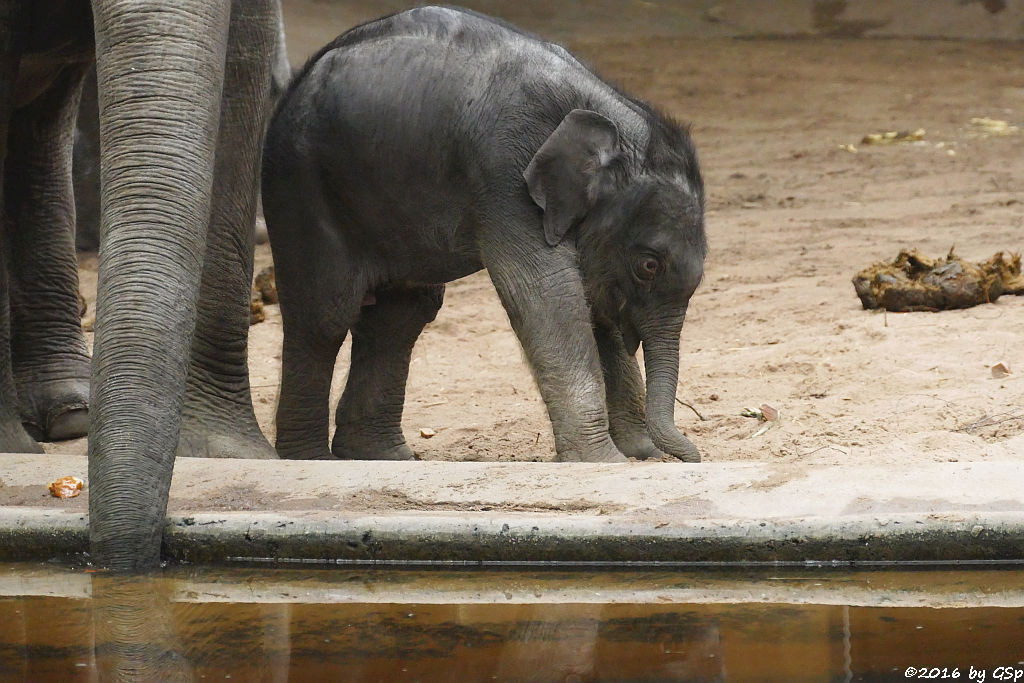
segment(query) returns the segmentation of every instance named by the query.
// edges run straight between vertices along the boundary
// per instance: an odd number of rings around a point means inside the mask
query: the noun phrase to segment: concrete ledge
[[[176,467],[163,546],[166,559],[211,564],[245,561],[439,563],[586,563],[1008,561],[1024,560],[1024,504],[1018,496],[1024,465],[1013,462],[937,463],[913,467],[818,467],[740,463],[688,465],[656,463],[613,465],[533,463],[347,463],[181,460]],[[64,556],[87,550],[86,496],[60,502],[45,493],[48,482],[70,473],[86,479],[86,459],[78,456],[0,455],[0,560]]]
[[[618,564],[799,562],[1002,561],[1024,558],[1024,514],[1005,513],[949,515],[934,520],[911,514],[892,516],[883,528],[875,516],[821,517],[764,521],[736,519],[655,523],[618,517],[575,516],[562,519],[513,513],[490,515],[479,513],[467,516],[409,515],[348,517],[312,513],[292,515],[226,513],[171,519],[164,536],[165,555],[173,559],[205,564],[229,561],[279,560],[453,564],[557,563]]]
[[[69,557],[87,552],[89,544],[87,515],[81,512],[41,508],[0,507],[0,560],[31,560]]]

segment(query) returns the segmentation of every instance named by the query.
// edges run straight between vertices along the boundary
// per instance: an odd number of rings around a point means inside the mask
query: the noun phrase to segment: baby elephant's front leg
[[[648,433],[645,415],[645,389],[636,358],[626,348],[620,333],[603,325],[595,325],[594,334],[604,374],[611,435],[617,447],[628,457],[643,460],[660,458],[667,455],[655,446]]]
[[[489,272],[531,366],[552,423],[558,461],[613,462],[626,461],[626,457],[617,449],[610,436],[602,372],[592,330],[590,314],[579,273],[570,252],[564,248],[544,248],[536,262],[526,264],[497,260],[487,264]]]

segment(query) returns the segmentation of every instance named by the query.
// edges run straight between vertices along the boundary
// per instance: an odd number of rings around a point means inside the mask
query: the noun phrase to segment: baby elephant
[[[558,461],[610,461],[670,455],[698,462],[699,452],[673,425],[680,335],[689,299],[701,280],[706,250],[703,183],[688,130],[599,79],[565,50],[482,15],[458,9],[422,7],[368,23],[343,34],[313,57],[292,83],[269,127],[263,163],[263,204],[274,256],[284,328],[283,371],[277,419],[277,449],[284,458],[411,459],[400,425],[411,353],[415,340],[442,304],[445,283],[486,268],[528,358],[552,422]],[[337,353],[349,330],[352,334],[352,365],[339,406],[331,452],[327,452],[329,388]],[[646,391],[634,353],[644,343]]]

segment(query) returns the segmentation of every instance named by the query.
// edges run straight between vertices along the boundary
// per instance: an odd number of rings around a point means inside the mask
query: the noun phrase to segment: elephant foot
[[[585,450],[574,450],[564,449],[559,451],[556,457],[556,462],[589,462],[596,463],[605,462],[609,463],[628,462],[628,458],[609,440],[608,443],[600,446]]]
[[[19,382],[18,393],[21,406],[21,420],[27,433],[35,440],[48,442],[72,439],[84,436],[88,433],[89,425],[88,407],[89,403],[89,382],[87,378],[68,379],[38,382]]]
[[[639,460],[658,460],[668,454],[656,447],[647,434],[643,432],[625,434],[623,435],[613,435],[614,442],[618,448],[627,458]]]
[[[35,425],[25,424],[26,429],[32,437],[38,441],[45,441],[50,442],[68,440],[82,437],[88,433],[89,425],[89,415],[87,406],[83,405],[78,407],[65,406],[60,409],[64,411],[47,417],[44,430],[36,431]]]
[[[216,431],[210,428],[183,419],[177,452],[178,457],[232,458],[243,459],[279,459],[278,455],[261,433],[256,434],[241,432]]]
[[[177,456],[189,457],[253,459],[279,459],[277,451],[270,445],[260,429],[247,393],[243,397],[207,395],[190,384],[187,388],[182,414]]]
[[[335,461],[339,459],[329,450],[325,448],[323,449],[294,451],[296,450],[278,450],[279,458],[286,460],[301,460],[324,461]]]
[[[0,419],[0,452],[11,453],[44,453],[42,447],[27,433],[18,417],[10,416],[5,419]]]
[[[407,444],[403,441],[397,444],[388,446],[380,440],[347,438],[340,439],[336,435],[332,445],[332,453],[335,458],[342,460],[381,460],[400,461],[415,460],[415,454]]]
[[[322,442],[318,439],[308,438],[308,434],[304,434],[302,439],[288,438],[289,434],[278,431],[276,449],[279,458],[287,460],[309,460],[324,461],[337,460],[326,444],[326,437]]]

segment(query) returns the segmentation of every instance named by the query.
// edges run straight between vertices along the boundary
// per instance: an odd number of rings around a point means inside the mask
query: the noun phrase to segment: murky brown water
[[[0,565],[0,680],[71,681],[133,676],[146,680],[364,680],[368,681],[579,680],[905,680],[906,667],[959,669],[961,680],[968,680],[970,668],[987,671],[987,681],[1024,667],[1024,577],[1018,571],[896,572],[775,571],[600,573],[530,572],[414,572],[391,570],[170,570],[158,576],[129,578],[36,566]]]

